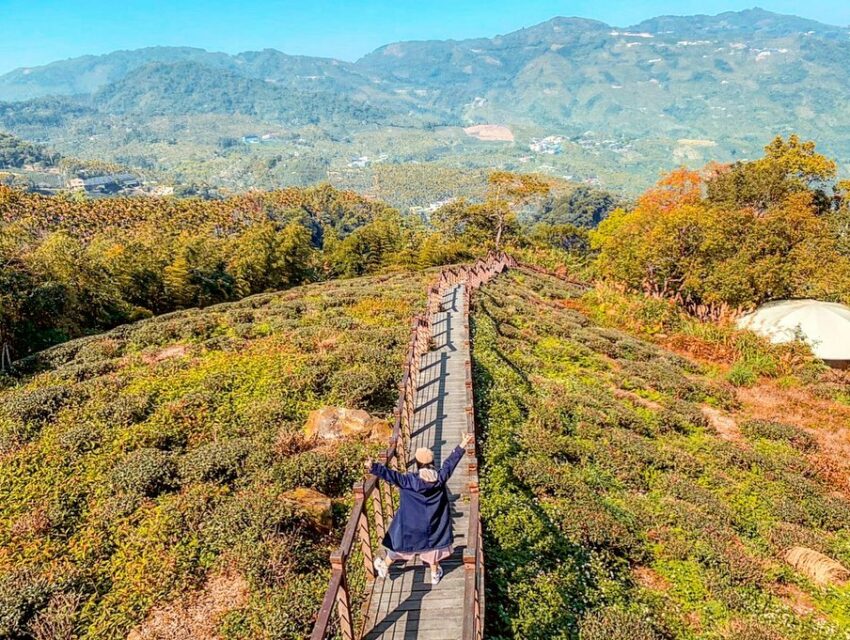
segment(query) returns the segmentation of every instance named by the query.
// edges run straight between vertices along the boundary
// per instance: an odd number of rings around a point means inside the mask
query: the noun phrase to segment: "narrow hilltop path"
[[[465,579],[462,558],[469,527],[469,509],[468,490],[470,475],[468,464],[464,459],[448,483],[452,499],[455,551],[452,557],[442,563],[445,573],[443,580],[436,587],[430,585],[430,570],[420,561],[392,565],[388,579],[375,579],[368,598],[365,639],[398,639],[452,640],[462,638],[463,624]],[[431,314],[433,350],[424,353],[421,357],[410,448],[426,447],[434,450],[437,467],[448,456],[467,430],[465,368],[470,355],[463,305],[465,285],[460,283],[442,293],[443,311]]]
[[[452,505],[454,554],[441,564],[445,575],[439,585],[431,586],[429,570],[418,557],[402,566],[394,564],[387,579],[378,578],[373,560],[382,552],[379,545],[395,512],[394,487],[372,475],[353,487],[354,503],[338,549],[330,553],[331,576],[310,640],[323,640],[332,636],[346,640],[390,638],[436,640],[481,640],[483,635],[484,601],[484,560],[480,522],[476,443],[472,440],[448,484]],[[518,263],[505,253],[492,253],[470,265],[443,268],[427,292],[427,312],[412,319],[411,338],[401,380],[392,436],[381,460],[391,467],[405,472],[416,447],[431,448],[439,466],[461,442],[464,432],[475,433],[473,390],[469,337],[469,298],[475,290]],[[365,574],[365,594],[351,579]],[[366,595],[361,608],[360,595]]]

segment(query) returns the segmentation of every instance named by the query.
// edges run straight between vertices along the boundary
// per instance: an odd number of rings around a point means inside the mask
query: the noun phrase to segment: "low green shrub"
[[[789,424],[775,421],[763,420],[749,420],[743,422],[739,425],[740,431],[749,437],[788,442],[792,446],[802,451],[811,451],[817,447],[817,441],[813,435],[799,427]]]
[[[734,386],[708,378],[698,365],[616,331],[574,322],[561,313],[555,301],[568,295],[548,285],[534,293],[524,285],[533,275],[509,276],[487,285],[473,307],[473,366],[477,422],[481,435],[481,501],[488,580],[487,636],[495,638],[713,638],[732,640],[738,628],[753,634],[776,627],[786,640],[826,640],[848,631],[842,597],[827,600],[818,592],[810,593],[815,615],[799,616],[775,592],[776,577],[793,575],[781,557],[787,548],[798,543],[846,560],[850,528],[848,502],[838,497],[801,453],[811,451],[812,443],[799,431],[760,425],[741,425],[751,443],[720,439],[703,412],[705,404],[732,411],[738,407]],[[746,365],[759,375],[774,375],[768,362],[759,360],[760,344],[751,347]],[[607,367],[593,367],[575,344],[604,356]],[[723,329],[707,341],[717,347],[732,334]],[[635,564],[648,569],[646,573],[631,572]],[[778,372],[785,371],[787,362],[777,360]],[[738,625],[741,620],[753,621],[752,629]]]
[[[7,638],[24,638],[29,637],[27,624],[37,611],[47,603],[53,589],[49,581],[42,573],[32,568],[23,568],[4,574],[0,574],[0,637]]]
[[[286,533],[306,534],[308,529],[305,517],[290,503],[280,499],[279,495],[273,487],[265,486],[251,486],[238,492],[230,499],[220,502],[208,516],[202,531],[202,541],[205,546],[218,553],[232,552],[239,561],[242,568],[251,574],[251,564],[258,553],[262,554],[260,547],[264,542]]]
[[[744,361],[739,361],[734,363],[727,373],[726,378],[731,384],[737,387],[749,387],[756,383],[758,379],[758,375],[750,365]]]
[[[79,606],[73,616],[75,639],[124,638],[152,612],[202,585],[210,572],[232,567],[248,580],[250,595],[240,610],[243,637],[305,637],[328,580],[327,551],[337,543],[348,514],[352,483],[362,478],[362,460],[381,446],[355,442],[311,449],[301,434],[308,412],[322,406],[344,404],[379,416],[392,412],[410,333],[409,320],[424,301],[426,273],[400,273],[380,278],[360,278],[259,295],[235,303],[148,319],[43,351],[27,360],[14,377],[0,379],[0,576],[8,567],[45,566],[51,588],[33,599],[26,584],[9,592],[17,598],[8,608],[0,600],[0,613],[20,611],[11,640],[29,640],[28,620],[50,620],[50,594],[76,566],[83,578]],[[334,497],[332,532],[321,531],[280,497],[283,491],[300,486],[320,490]],[[355,590],[362,584],[351,577]]]
[[[126,427],[141,422],[146,419],[154,407],[151,397],[147,395],[120,395],[112,399],[98,410],[98,416],[111,427]]]
[[[582,618],[580,625],[579,640],[662,640],[665,636],[658,633],[651,622],[639,612],[616,606],[609,606],[589,613]]]
[[[127,454],[113,469],[110,474],[110,480],[113,490],[134,495],[152,497],[163,491],[168,490],[174,487],[176,472],[176,466],[172,456],[165,452],[152,448],[141,448]]]
[[[178,463],[178,472],[182,482],[219,482],[226,483],[236,478],[240,473],[243,462],[250,452],[250,442],[246,440],[235,439],[230,441],[214,442],[198,446],[181,457]]]
[[[66,429],[57,434],[56,440],[61,449],[76,455],[90,452],[96,449],[101,444],[103,436],[101,428],[97,425],[90,422],[82,422]]]
[[[71,394],[69,388],[63,385],[52,385],[30,389],[21,389],[4,398],[1,413],[11,419],[16,420],[24,424],[31,424],[38,427],[55,418],[58,412],[69,398]]]
[[[297,453],[277,463],[272,470],[272,475],[283,491],[303,486],[312,487],[330,496],[339,496],[348,492],[355,481],[362,479],[362,470],[357,464],[367,456],[368,450],[365,444],[350,442]],[[378,449],[373,445],[372,449]]]
[[[662,402],[663,410],[658,413],[659,426],[662,432],[671,432],[688,433],[695,428],[704,428],[708,426],[708,421],[705,415],[698,406],[692,403],[674,398],[665,398]]]

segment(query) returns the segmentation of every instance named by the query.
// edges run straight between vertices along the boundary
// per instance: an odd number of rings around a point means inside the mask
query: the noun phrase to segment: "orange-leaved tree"
[[[715,165],[700,173],[678,168],[645,193],[632,211],[616,210],[591,235],[592,247],[598,251],[596,266],[601,276],[654,295],[673,298],[692,308],[715,310],[724,306],[749,307],[771,299],[805,296],[850,301],[850,257],[842,248],[838,222],[823,213],[830,208],[834,163],[814,152],[814,144],[793,137],[787,142],[778,139],[766,148],[766,158],[725,168]]]

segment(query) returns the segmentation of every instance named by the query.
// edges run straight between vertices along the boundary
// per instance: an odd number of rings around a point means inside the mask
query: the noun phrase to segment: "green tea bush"
[[[748,634],[776,628],[788,640],[842,638],[850,627],[843,613],[844,594],[828,601],[807,585],[816,614],[799,616],[775,592],[776,577],[794,574],[781,559],[785,549],[798,543],[840,559],[849,557],[850,521],[846,503],[800,452],[811,452],[811,443],[798,431],[762,425],[741,425],[750,442],[722,440],[709,426],[703,404],[733,410],[738,406],[733,386],[710,378],[715,372],[617,331],[575,321],[555,302],[570,295],[566,288],[527,286],[536,276],[512,273],[487,285],[475,300],[472,317],[476,415],[481,441],[481,504],[488,575],[486,636],[496,638],[677,638],[738,638],[737,628]]]
[[[816,448],[817,444],[815,437],[808,432],[797,426],[780,422],[764,420],[750,420],[743,422],[739,425],[741,432],[750,437],[757,438],[765,438],[770,440],[783,441],[802,451],[810,451]]]
[[[645,342],[626,337],[622,337],[614,343],[614,352],[612,355],[617,359],[637,361],[648,361],[659,357],[660,353],[659,349]]]
[[[669,495],[689,503],[698,509],[701,514],[715,520],[717,526],[728,527],[732,521],[731,514],[727,505],[709,489],[702,486],[688,477],[678,474],[669,474],[663,480],[664,489]]]
[[[233,552],[244,570],[253,575],[256,571],[250,568],[263,551],[260,547],[265,541],[287,533],[292,534],[305,535],[307,523],[304,516],[290,503],[280,499],[279,495],[267,486],[252,486],[240,491],[231,499],[220,502],[205,521],[201,533],[203,544],[210,549],[218,553]]]
[[[305,637],[317,610],[328,579],[327,554],[341,535],[353,482],[361,478],[363,458],[381,447],[357,441],[320,446],[303,438],[303,424],[310,410],[338,403],[382,416],[392,411],[410,332],[409,320],[424,304],[426,273],[399,273],[388,276],[326,283],[255,296],[235,303],[148,319],[48,349],[29,358],[28,369],[0,387],[0,573],[5,578],[11,566],[31,566],[35,559],[50,569],[51,586],[70,574],[72,565],[85,577],[71,633],[79,640],[125,637],[157,607],[166,607],[181,594],[199,588],[209,572],[231,567],[251,585],[248,602],[233,615],[246,638],[265,637],[273,626],[275,637]],[[316,489],[334,497],[332,532],[321,530],[280,495],[295,486]],[[49,592],[26,602],[24,618],[49,619]],[[27,638],[26,620],[15,618],[20,628],[9,638]]]
[[[80,382],[108,374],[116,370],[119,366],[118,362],[106,361],[89,361],[64,367],[59,373],[59,377],[64,380]]]
[[[767,534],[767,540],[772,547],[775,555],[779,557],[790,548],[796,546],[801,546],[813,549],[822,553],[828,553],[829,542],[823,533],[809,528],[787,522],[781,521],[773,524]]]
[[[635,562],[646,560],[646,555],[643,543],[637,531],[637,520],[628,512],[617,508],[592,495],[588,494],[582,497],[577,496],[570,500],[559,500],[547,509],[563,533],[571,542],[582,547],[612,553]]]
[[[708,421],[705,415],[698,406],[693,403],[673,398],[667,398],[662,401],[664,409],[658,413],[659,426],[662,432],[671,432],[688,433],[695,428],[704,428],[708,426]]]
[[[7,638],[28,638],[27,622],[34,616],[37,611],[47,603],[53,589],[48,579],[37,570],[30,568],[23,568],[7,573],[0,574],[0,637]]]
[[[651,389],[665,394],[669,394],[678,399],[694,401],[704,400],[705,393],[701,385],[691,380],[673,366],[665,362],[656,360],[651,362],[644,362],[626,361],[622,363],[620,374],[620,384],[622,388],[629,390],[644,390]]]
[[[224,640],[232,640],[263,637],[276,638],[283,640],[298,640],[309,636],[315,616],[315,603],[321,600],[327,587],[327,580],[323,572],[299,576],[283,585],[277,590],[261,590],[255,593],[247,608],[227,613],[218,631]]]
[[[767,624],[751,619],[735,621],[730,628],[730,638],[734,637],[737,640],[785,640],[786,637],[779,631]]]
[[[295,454],[277,463],[272,470],[272,475],[283,491],[302,486],[310,486],[327,495],[339,496],[348,492],[354,482],[361,479],[362,473],[356,464],[367,456],[367,447],[359,443],[346,443],[338,446],[332,445]]]
[[[55,418],[58,412],[71,395],[69,388],[63,385],[53,385],[31,389],[21,389],[8,397],[4,398],[2,413],[9,418],[38,427]]]
[[[143,394],[144,395],[120,395],[112,399],[106,404],[98,409],[98,417],[112,427],[127,427],[145,420],[153,409],[153,402],[151,396]]]
[[[101,444],[103,436],[101,428],[97,425],[89,422],[84,422],[70,427],[62,431],[58,434],[56,439],[57,443],[61,449],[76,455],[87,453],[93,451]]]
[[[240,473],[243,462],[250,450],[250,441],[236,439],[222,442],[214,442],[198,446],[181,457],[178,463],[178,472],[182,482],[219,482],[226,483],[236,478]]]
[[[155,496],[163,491],[173,488],[176,474],[176,466],[171,455],[158,449],[148,448],[142,448],[127,454],[112,471],[110,475],[111,484],[114,490],[119,492],[148,497]]]
[[[589,613],[582,618],[580,625],[579,640],[662,640],[667,636],[659,634],[649,620],[639,612],[614,606],[610,606]]]

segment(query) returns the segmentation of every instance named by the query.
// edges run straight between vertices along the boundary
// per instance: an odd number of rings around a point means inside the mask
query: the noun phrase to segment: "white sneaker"
[[[382,557],[379,557],[374,560],[374,566],[379,578],[384,579],[387,577],[389,568],[386,562]]]
[[[432,570],[431,581],[432,586],[439,584],[444,574],[442,567],[438,567],[437,571]]]

